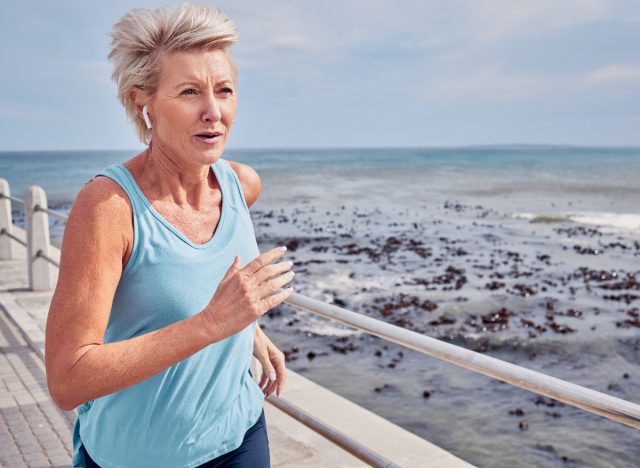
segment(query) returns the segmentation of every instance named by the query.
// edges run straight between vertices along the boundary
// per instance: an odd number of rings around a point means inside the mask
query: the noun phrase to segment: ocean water
[[[223,157],[253,165],[261,176],[264,189],[251,211],[261,251],[282,243],[289,246],[287,257],[294,261],[296,291],[386,321],[622,398],[640,403],[640,297],[638,276],[640,213],[640,148],[590,148],[533,146],[428,149],[271,150],[229,151]],[[289,367],[479,466],[634,466],[640,458],[637,430],[484,377],[284,305],[261,319],[267,332],[287,355]],[[12,194],[19,197],[33,183],[46,188],[50,206],[67,212],[82,184],[104,166],[130,158],[135,152],[0,153],[0,176],[10,181]],[[53,242],[59,244],[65,226],[52,220]]]

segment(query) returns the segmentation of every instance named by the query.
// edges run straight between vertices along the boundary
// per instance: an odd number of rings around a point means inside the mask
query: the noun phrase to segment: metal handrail
[[[26,247],[27,245],[27,243],[21,239],[17,237],[8,231],[4,228],[3,227],[0,231],[0,236],[3,235],[5,235],[9,237],[15,241]]]
[[[5,195],[7,194],[1,193],[0,194],[0,199],[2,198],[6,198],[17,203],[23,204],[24,206],[24,200],[16,197]]]
[[[56,211],[41,207],[40,205],[34,205],[34,211],[42,211],[47,213],[52,216],[64,221],[68,220],[68,216]],[[5,198],[10,200],[24,205],[24,200],[16,197],[5,195],[7,194],[0,193],[0,199]]]
[[[41,207],[40,205],[35,205],[33,209],[35,211],[41,211],[46,213],[61,220],[66,221],[68,220],[68,216],[56,211]]]
[[[55,266],[59,268],[60,264],[55,260],[45,254],[44,254],[42,250],[38,250],[35,255],[35,257],[40,258],[42,258]]]
[[[295,293],[293,293],[285,302],[308,311],[340,322],[390,341],[476,372],[560,401],[618,422],[640,429],[640,405],[584,387],[488,356],[369,317]]]
[[[295,419],[321,435],[328,440],[369,465],[376,467],[394,468],[399,466],[391,461],[369,449],[369,448],[353,439],[347,435],[325,424],[321,421],[310,415],[287,400],[282,398],[276,398],[272,397],[267,398],[267,401],[277,408]]]

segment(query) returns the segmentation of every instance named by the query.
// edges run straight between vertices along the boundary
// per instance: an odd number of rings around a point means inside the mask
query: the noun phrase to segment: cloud
[[[615,3],[610,0],[564,0],[559,2],[555,0],[484,0],[479,2],[475,1],[468,4],[469,17],[468,26],[476,40],[482,42],[495,41],[511,37],[545,34],[550,31],[570,28],[589,23],[603,21],[609,18],[614,10]]]
[[[640,83],[640,65],[635,65],[613,64],[595,70],[586,74],[583,78],[585,83],[589,85],[605,85],[632,82]]]
[[[512,72],[493,66],[485,66],[468,72],[464,76],[452,77],[447,75],[436,77],[423,85],[420,93],[421,97],[452,100],[465,100],[469,99],[485,101],[508,101],[528,99],[549,93],[559,89],[565,84],[563,79],[547,75],[520,74]]]

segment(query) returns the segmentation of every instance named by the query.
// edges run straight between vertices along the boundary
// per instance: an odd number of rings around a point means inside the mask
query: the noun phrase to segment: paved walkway
[[[27,289],[27,274],[25,249],[18,247],[16,260],[0,261],[0,467],[53,467],[71,466],[71,431],[76,417],[75,412],[62,412],[50,399],[47,388],[44,362],[44,342],[46,319],[53,292],[32,292]],[[282,395],[288,401],[401,466],[416,467],[420,466],[456,468],[472,466],[448,452],[289,370],[287,387]],[[297,421],[267,403],[265,410],[271,450],[271,463],[274,468],[315,467],[362,467],[366,465]],[[51,257],[59,259],[59,251],[52,248]],[[13,233],[23,237],[25,232],[18,230]]]
[[[31,348],[20,331],[9,319],[4,311],[0,311],[0,452],[0,466],[9,467],[29,467],[70,466],[70,446],[72,425],[76,415],[72,412],[62,412],[52,402],[47,391],[44,364],[38,355]]]

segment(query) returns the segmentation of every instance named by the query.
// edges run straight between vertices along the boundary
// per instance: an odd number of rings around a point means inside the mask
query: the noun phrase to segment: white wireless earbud
[[[143,118],[145,122],[147,129],[151,129],[152,127],[152,125],[148,114],[148,110],[146,104],[142,109]]]

